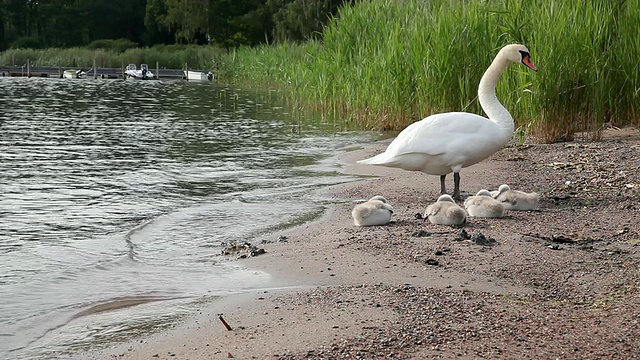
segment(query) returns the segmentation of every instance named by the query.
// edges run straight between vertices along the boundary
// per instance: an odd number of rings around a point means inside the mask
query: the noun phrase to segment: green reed
[[[468,1],[436,0],[370,0],[342,10],[326,29],[322,43],[270,45],[255,49],[242,49],[222,58],[222,75],[229,79],[281,86],[296,104],[340,116],[346,122],[352,122],[365,129],[401,129],[410,123],[435,112],[461,110],[482,113],[476,98],[479,79],[499,49],[506,44],[516,42],[526,44],[540,70],[537,74],[523,66],[510,66],[498,86],[498,96],[514,117],[521,131],[533,133],[540,141],[568,140],[584,130],[588,136],[597,139],[605,122],[614,122],[619,125],[638,124],[638,106],[640,98],[640,71],[637,64],[640,48],[640,0],[606,2],[582,0],[575,2],[549,2],[540,0]]]
[[[68,49],[54,48],[38,50],[32,49],[11,49],[0,53],[0,65],[25,65],[28,59],[34,66],[92,67],[95,61],[97,67],[113,67],[117,68],[130,63],[147,63],[154,68],[157,62],[160,67],[180,69],[184,67],[186,63],[189,68],[196,69],[211,69],[215,67],[216,61],[224,51],[214,47],[208,46],[159,45],[151,48],[135,48],[120,52],[101,49],[73,48]]]

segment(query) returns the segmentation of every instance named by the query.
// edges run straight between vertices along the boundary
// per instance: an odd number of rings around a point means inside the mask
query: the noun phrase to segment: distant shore
[[[84,70],[86,73],[85,78],[124,79],[124,68],[101,68],[99,67],[94,69],[90,67],[80,67],[62,66],[58,67],[40,66],[0,66],[0,77],[34,77],[57,78],[62,78],[65,70]],[[150,67],[157,79],[181,79],[185,77],[183,69],[170,69],[160,68],[156,69],[155,65]]]

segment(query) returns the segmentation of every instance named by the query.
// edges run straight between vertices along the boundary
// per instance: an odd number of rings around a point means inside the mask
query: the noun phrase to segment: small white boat
[[[147,64],[141,64],[139,70],[135,64],[128,64],[125,70],[125,77],[127,78],[140,79],[145,80],[154,78],[154,74],[150,71]]]
[[[68,79],[78,79],[86,77],[86,73],[83,70],[79,69],[78,70],[74,69],[68,69],[63,72],[63,78]]]
[[[199,81],[204,81],[213,80],[214,76],[213,72],[211,70],[207,73],[200,71],[185,70],[183,71],[185,79],[188,81],[194,80]]]

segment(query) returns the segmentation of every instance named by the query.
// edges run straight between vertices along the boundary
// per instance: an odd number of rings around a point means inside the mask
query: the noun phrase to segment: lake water
[[[266,286],[270,274],[248,270],[219,254],[226,242],[252,240],[270,231],[317,217],[328,201],[318,195],[317,189],[355,179],[339,173],[328,157],[372,139],[367,134],[337,131],[335,125],[308,118],[298,127],[299,117],[289,114],[275,93],[221,87],[215,84],[162,81],[83,80],[0,78],[0,358],[23,359],[49,359],[66,352],[83,350],[164,327],[193,312],[199,303],[216,297]]]

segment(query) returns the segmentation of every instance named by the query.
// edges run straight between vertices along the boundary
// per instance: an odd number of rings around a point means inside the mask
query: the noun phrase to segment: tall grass
[[[186,63],[190,69],[209,69],[214,68],[223,51],[217,48],[208,46],[162,45],[149,48],[135,48],[120,52],[101,49],[73,48],[69,49],[55,48],[39,50],[29,49],[11,49],[0,53],[0,65],[23,65],[29,60],[34,66],[93,67],[94,59],[97,67],[113,67],[118,68],[129,63],[146,63],[155,65],[156,61],[161,67],[181,69]]]
[[[640,50],[640,0],[553,2],[539,0],[467,1],[439,0],[369,0],[343,9],[325,30],[323,43],[313,42],[298,46],[285,44],[254,49],[242,49],[223,59],[222,70],[231,79],[275,84],[284,89],[295,102],[336,114],[367,129],[400,129],[412,122],[435,112],[458,110],[482,113],[476,98],[479,79],[501,46],[514,42],[527,44],[540,71],[536,74],[522,66],[510,66],[498,86],[498,96],[515,118],[518,126],[533,133],[541,141],[547,142],[571,139],[577,131],[585,131],[593,138],[598,138],[604,122],[613,121],[618,125],[639,124],[640,72],[637,64]]]

